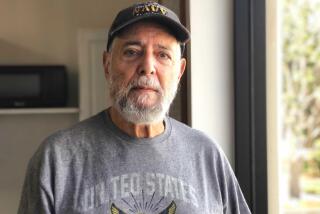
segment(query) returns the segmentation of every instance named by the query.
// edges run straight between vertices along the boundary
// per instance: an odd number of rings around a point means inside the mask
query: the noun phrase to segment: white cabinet
[[[64,108],[18,108],[0,109],[0,115],[14,115],[33,114],[75,114],[79,113],[79,109],[75,107],[68,107]]]

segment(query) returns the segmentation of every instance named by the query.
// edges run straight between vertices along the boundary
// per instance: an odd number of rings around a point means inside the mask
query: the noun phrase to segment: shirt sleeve
[[[221,184],[221,191],[223,203],[223,213],[226,214],[251,214],[251,212],[244,197],[238,182],[230,165],[227,159],[223,153],[221,153],[221,168],[222,173]]]
[[[43,214],[51,214],[55,213],[54,208],[54,197],[53,192],[51,186],[52,176],[50,166],[50,158],[41,147],[35,154],[30,161],[28,166],[24,183],[21,196],[18,214],[32,214],[36,213]]]

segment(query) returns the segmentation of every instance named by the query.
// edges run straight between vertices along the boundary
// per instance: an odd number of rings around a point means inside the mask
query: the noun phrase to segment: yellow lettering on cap
[[[140,12],[140,8],[139,7],[135,7],[133,13],[134,16],[137,16]]]
[[[159,9],[159,7],[155,5],[151,5],[151,8],[152,12],[157,12]]]
[[[168,12],[167,11],[165,8],[161,7],[160,6],[160,10],[163,15],[164,15]]]
[[[145,5],[144,10],[142,11],[146,12],[145,11],[149,12],[150,10],[149,5]]]
[[[134,8],[133,13],[134,16],[138,16],[151,13],[166,15],[167,14],[167,10],[163,7],[160,6],[156,4],[148,4],[146,5],[139,5]]]

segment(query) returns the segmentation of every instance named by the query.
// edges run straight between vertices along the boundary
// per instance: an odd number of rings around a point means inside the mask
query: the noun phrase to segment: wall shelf
[[[13,115],[32,114],[74,114],[79,113],[79,108],[73,107],[64,107],[62,108],[16,108],[4,109],[0,109],[0,115]]]

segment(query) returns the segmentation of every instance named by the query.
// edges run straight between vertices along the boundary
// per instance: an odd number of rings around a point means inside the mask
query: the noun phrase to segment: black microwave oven
[[[9,66],[0,66],[0,108],[15,108],[38,107],[62,107],[66,105],[67,95],[67,78],[65,66],[55,65],[49,66],[13,65]]]

